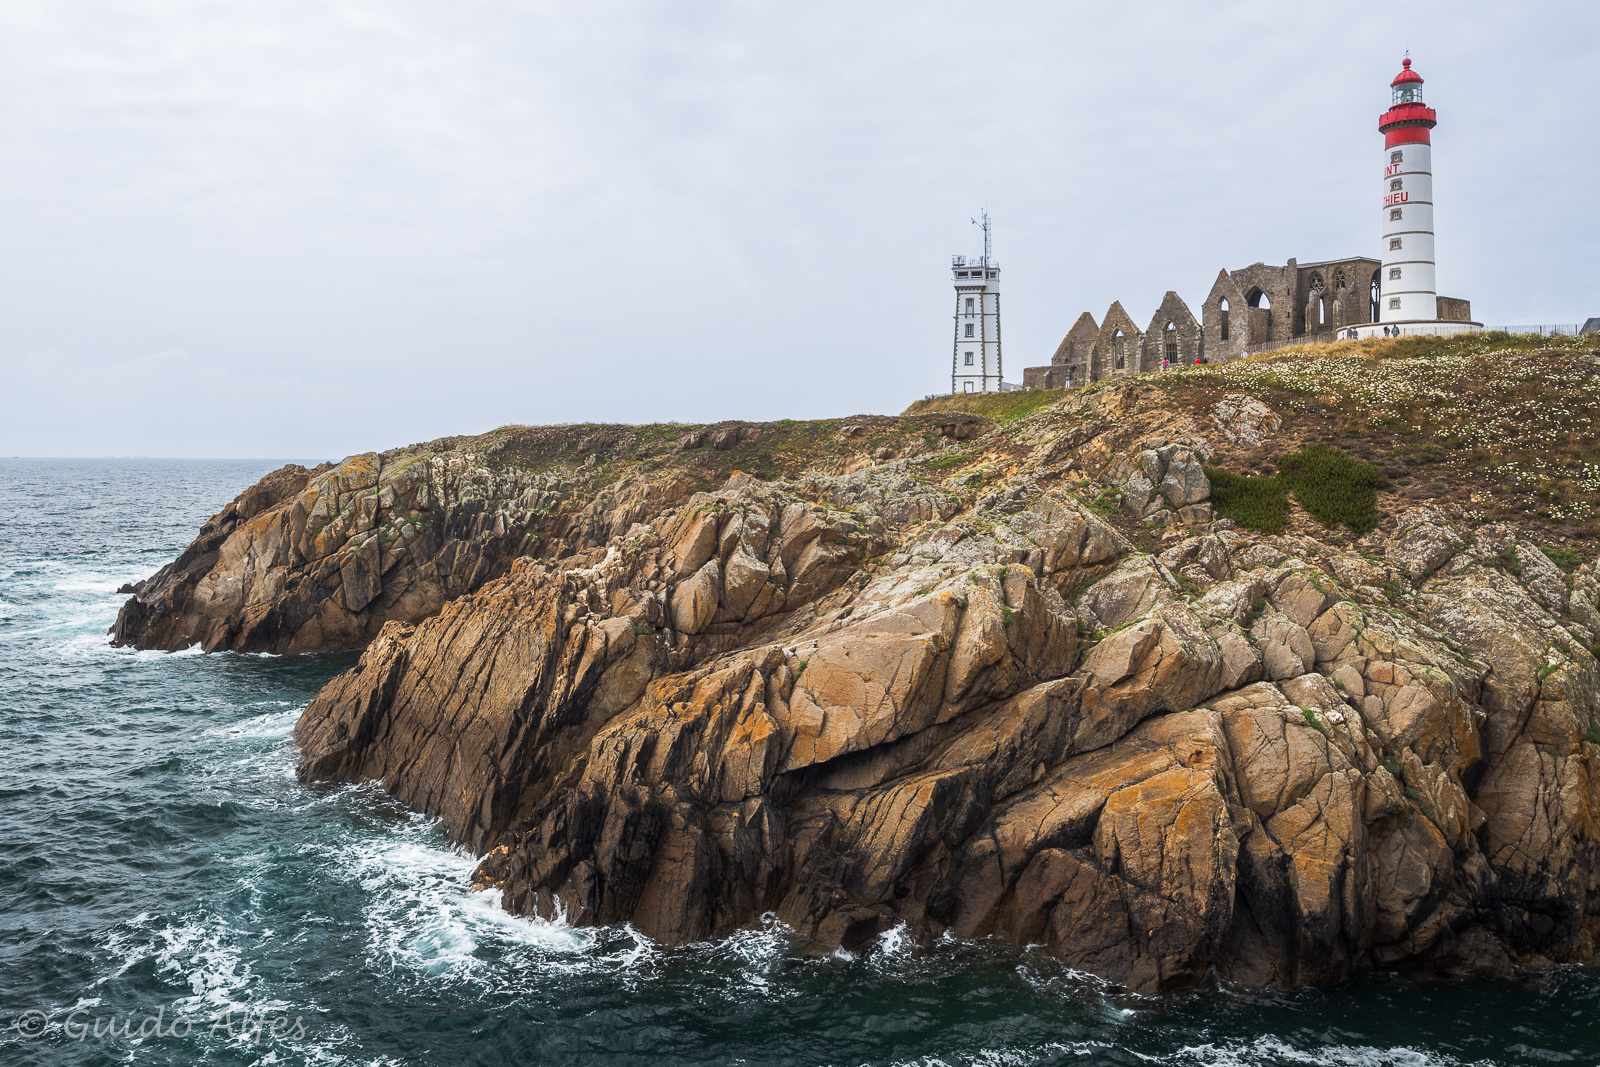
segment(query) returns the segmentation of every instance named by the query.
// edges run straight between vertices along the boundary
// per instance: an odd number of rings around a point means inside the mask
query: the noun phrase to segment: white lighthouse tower
[[[981,217],[983,252],[981,257],[953,256],[952,275],[956,296],[952,374],[952,393],[978,393],[999,392],[1003,389],[1001,356],[999,268],[992,255],[991,226],[986,211]]]
[[[1437,124],[1437,112],[1422,102],[1423,78],[1411,69],[1411,59],[1404,58],[1401,71],[1391,83],[1391,108],[1380,117],[1379,130],[1384,136],[1382,192],[1382,265],[1372,285],[1377,299],[1376,322],[1357,328],[1362,336],[1438,335],[1471,330],[1481,324],[1464,321],[1441,321],[1436,279],[1431,131]]]

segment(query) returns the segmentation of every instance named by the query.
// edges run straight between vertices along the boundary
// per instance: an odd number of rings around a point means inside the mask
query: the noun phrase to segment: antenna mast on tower
[[[983,234],[983,245],[982,266],[987,267],[991,265],[992,248],[991,243],[991,227],[990,218],[985,210],[980,216],[981,222],[977,219],[971,220],[974,225],[980,226]]]

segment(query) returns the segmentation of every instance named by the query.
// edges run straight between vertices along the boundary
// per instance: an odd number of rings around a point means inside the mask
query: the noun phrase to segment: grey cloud
[[[1442,117],[1437,139],[1441,286],[1493,321],[1561,321],[1596,313],[1594,168],[1599,22],[1592,5],[1413,4],[1341,23],[1319,9],[1277,4],[954,4],[241,2],[82,0],[0,7],[0,343],[0,452],[15,454],[332,455],[512,422],[807,417],[896,409],[939,386],[949,353],[945,256],[974,247],[966,219],[985,203],[998,221],[1009,376],[1046,357],[1078,312],[1120,300],[1140,320],[1170,287],[1197,303],[1218,266],[1372,252],[1378,227],[1370,204],[1377,117],[1401,50],[1410,47]]]

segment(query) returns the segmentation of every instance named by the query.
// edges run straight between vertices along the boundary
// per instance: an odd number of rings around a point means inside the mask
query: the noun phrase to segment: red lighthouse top
[[[1410,69],[1412,61],[1408,58],[1404,58],[1402,62],[1403,70],[1391,83],[1391,88],[1398,88],[1404,83],[1413,83],[1420,85],[1424,82],[1420,75]]]
[[[1411,60],[1405,57],[1402,70],[1391,83],[1393,94],[1391,109],[1380,117],[1379,130],[1386,135],[1386,148],[1405,143],[1430,143],[1430,131],[1437,123],[1436,111],[1423,105],[1421,85],[1424,79],[1411,69]]]

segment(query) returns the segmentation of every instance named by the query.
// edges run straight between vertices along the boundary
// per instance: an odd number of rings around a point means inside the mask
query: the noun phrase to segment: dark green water
[[[204,518],[275,463],[257,462],[0,460],[0,1012],[0,1065],[19,1064],[1085,1064],[1600,1064],[1600,975],[1575,969],[1520,981],[1468,982],[1373,976],[1329,990],[1267,995],[1211,990],[1155,1001],[1111,994],[1034,951],[955,941],[918,951],[892,935],[855,958],[803,959],[777,925],[708,945],[665,951],[626,930],[578,930],[510,918],[467,884],[473,861],[452,851],[438,832],[371,788],[310,789],[295,782],[291,727],[309,697],[350,659],[141,653],[109,648],[104,636],[119,603],[117,585],[150,574],[185,545]]]

